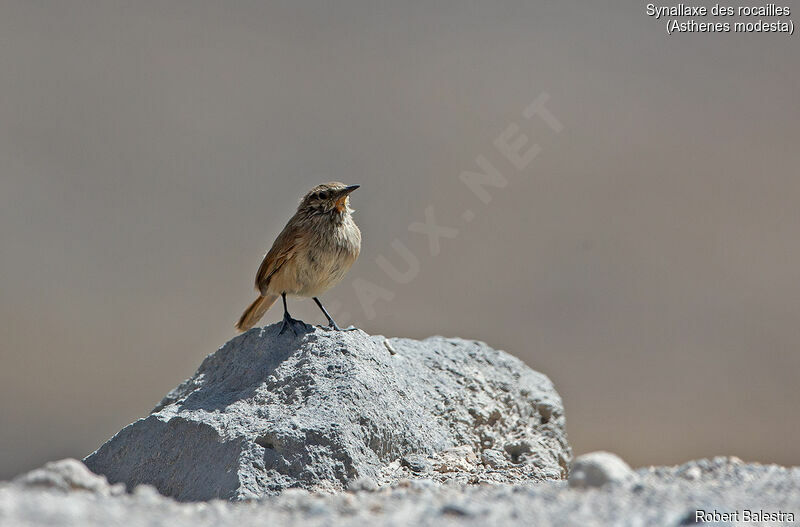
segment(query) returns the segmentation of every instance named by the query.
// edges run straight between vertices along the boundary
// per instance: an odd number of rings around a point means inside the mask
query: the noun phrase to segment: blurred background
[[[568,432],[576,452],[612,449],[634,465],[669,464],[720,454],[790,465],[800,464],[800,177],[800,56],[797,38],[779,34],[666,34],[664,23],[646,16],[642,2],[469,1],[411,2],[225,2],[190,0],[82,1],[3,0],[0,21],[0,479],[64,456],[84,457],[127,423],[146,415],[165,393],[194,372],[200,361],[234,335],[233,323],[255,295],[252,282],[262,256],[310,186],[330,179],[363,185],[351,198],[364,239],[361,257],[343,283],[322,297],[341,318],[374,334],[420,338],[437,334],[479,339],[514,354],[551,377],[566,403]],[[542,152],[520,172],[496,151],[493,140],[514,123]],[[508,180],[503,188],[486,187],[492,200],[485,205],[458,178],[464,170],[478,171],[477,156],[484,155]],[[431,206],[438,224],[459,229],[433,256],[426,236],[408,229]],[[375,262],[381,255],[402,271],[406,266],[392,242],[406,245],[420,265],[411,282],[399,285]],[[547,107],[565,127],[556,134],[542,120],[522,118],[522,110],[543,92],[550,95]],[[364,310],[353,280],[362,279],[392,293]],[[293,301],[292,314],[320,324],[324,320],[311,301]],[[273,308],[263,322],[277,322],[282,310]]]

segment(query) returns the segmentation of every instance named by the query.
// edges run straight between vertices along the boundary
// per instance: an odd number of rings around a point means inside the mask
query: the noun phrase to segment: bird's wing
[[[256,274],[255,285],[260,292],[265,295],[272,276],[287,262],[295,256],[298,246],[302,244],[303,240],[303,232],[290,223],[289,223],[279,235],[265,256]]]

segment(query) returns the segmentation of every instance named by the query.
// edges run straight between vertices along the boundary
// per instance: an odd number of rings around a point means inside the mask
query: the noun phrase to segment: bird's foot
[[[342,328],[338,326],[335,322],[332,321],[329,325],[325,326],[319,325],[318,327],[322,329],[325,329],[333,331],[353,331],[358,329],[357,327],[353,326],[352,325],[346,328]]]
[[[283,319],[281,327],[278,334],[283,334],[287,328],[291,330],[296,337],[298,335],[297,331],[296,326],[301,326],[305,331],[310,326],[301,320],[292,318],[288,313],[285,313]]]

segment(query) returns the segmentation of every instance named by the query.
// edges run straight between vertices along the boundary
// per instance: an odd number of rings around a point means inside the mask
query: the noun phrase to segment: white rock
[[[622,483],[634,477],[634,473],[628,464],[615,454],[603,451],[599,451],[576,457],[570,472],[569,481],[570,487],[581,488],[600,487],[608,483]]]
[[[300,334],[279,334],[278,324],[239,335],[205,359],[194,376],[170,392],[150,415],[124,428],[84,461],[90,469],[132,489],[142,483],[153,485],[161,494],[185,501],[216,499],[251,500],[296,487],[323,492],[341,492],[358,478],[372,478],[381,488],[402,477],[417,477],[433,472],[444,477],[467,477],[483,466],[478,455],[486,442],[512,446],[513,472],[509,467],[507,481],[564,478],[571,457],[562,402],[549,379],[510,355],[479,342],[435,337],[420,341],[398,338],[390,339],[394,355],[387,353],[384,336],[372,337],[361,331],[337,332],[316,328]],[[408,463],[408,457],[415,454],[431,460],[432,470],[426,464]],[[409,470],[387,470],[404,457]]]
[[[98,475],[90,471],[81,461],[71,458],[47,463],[42,467],[21,475],[14,479],[14,483],[28,487],[50,488],[65,491],[79,490],[93,492],[107,496],[119,494],[124,492],[124,484],[110,485],[105,476]]]

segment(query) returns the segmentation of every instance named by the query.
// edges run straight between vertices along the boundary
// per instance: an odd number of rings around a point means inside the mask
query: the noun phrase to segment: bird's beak
[[[359,185],[350,185],[341,190],[341,196],[345,196],[348,195],[361,186]]]
[[[361,186],[359,185],[352,185],[346,187],[339,192],[339,196],[336,202],[336,209],[341,213],[346,207],[346,203],[348,195]]]

